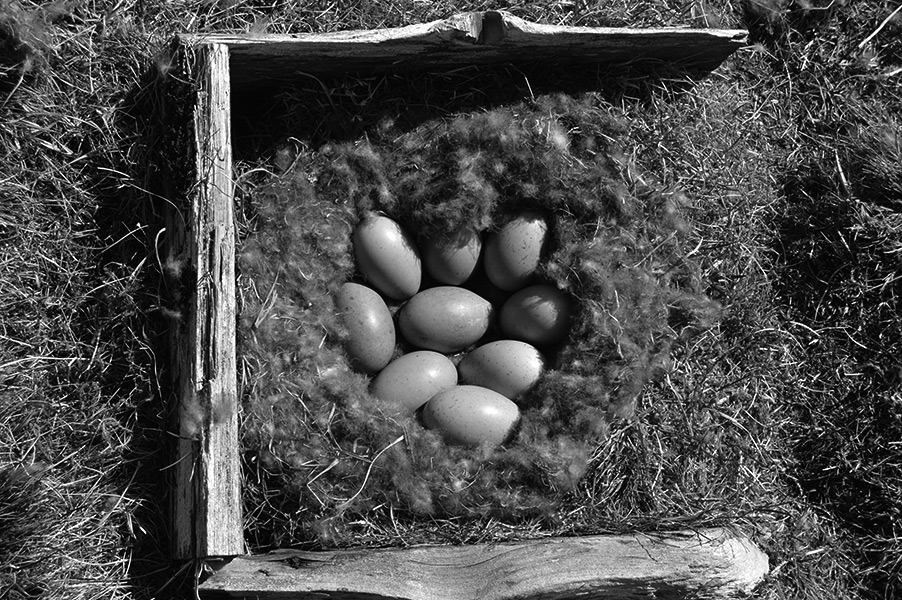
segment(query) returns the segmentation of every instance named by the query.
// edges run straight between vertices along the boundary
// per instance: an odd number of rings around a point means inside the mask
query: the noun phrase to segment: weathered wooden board
[[[465,65],[502,63],[562,65],[622,65],[652,60],[663,65],[680,65],[694,72],[709,72],[745,43],[747,32],[743,30],[674,28],[643,29],[570,27],[531,23],[504,12],[490,11],[463,14],[444,20],[392,29],[335,32],[327,34],[182,36],[186,44],[217,43],[226,45],[231,53],[232,84],[239,87],[291,82],[299,77],[298,73],[338,75],[358,71],[369,72],[396,69],[439,69]]]
[[[198,98],[193,117],[198,182],[184,212],[174,212],[168,219],[167,234],[170,251],[182,264],[185,293],[182,318],[173,325],[170,334],[173,377],[178,398],[176,434],[175,485],[172,505],[174,558],[188,558],[244,553],[240,487],[235,319],[236,309],[231,141],[230,136],[228,48],[222,44],[201,46],[195,55],[198,81]]]
[[[414,547],[406,549],[360,550],[328,552],[285,552],[237,558],[221,566],[215,574],[199,587],[202,599],[249,598],[264,600],[303,598],[346,600],[371,599],[465,600],[538,600],[592,598],[728,598],[751,590],[768,571],[768,559],[752,542],[719,529],[661,535],[593,536],[548,539],[491,545]]]

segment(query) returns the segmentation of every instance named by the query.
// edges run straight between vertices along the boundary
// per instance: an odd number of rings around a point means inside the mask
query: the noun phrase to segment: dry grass
[[[720,327],[676,353],[670,378],[647,390],[635,421],[618,426],[596,451],[576,498],[602,531],[736,522],[768,550],[774,570],[758,598],[893,598],[902,590],[902,397],[900,393],[900,171],[899,122],[902,106],[902,20],[890,1],[713,0],[706,2],[619,0],[612,2],[503,3],[517,16],[545,22],[587,25],[651,25],[717,22],[751,28],[753,44],[712,77],[683,92],[664,89],[642,98],[620,97],[639,163],[665,181],[684,188],[692,201],[693,248],[711,294],[728,309]],[[168,594],[179,585],[166,558],[163,415],[157,381],[158,276],[155,238],[160,226],[146,202],[145,142],[138,104],[148,101],[145,71],[169,66],[159,50],[175,31],[319,31],[399,25],[448,16],[457,10],[499,8],[502,2],[395,2],[77,2],[0,1],[0,390],[0,597],[139,598]],[[498,532],[451,520],[439,522],[449,541],[493,540]],[[384,538],[414,539],[416,528],[402,522]],[[583,532],[578,514],[558,530]]]

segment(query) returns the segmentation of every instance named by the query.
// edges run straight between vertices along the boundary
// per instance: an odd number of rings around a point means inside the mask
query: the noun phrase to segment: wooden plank
[[[173,232],[183,249],[187,269],[182,281],[186,282],[185,314],[174,330],[172,340],[173,369],[178,395],[177,420],[178,439],[172,512],[174,558],[185,559],[209,556],[237,555],[244,552],[241,508],[238,439],[236,344],[236,293],[235,286],[232,164],[230,136],[228,48],[220,43],[199,47],[193,56],[196,60],[198,94],[193,121],[196,150],[197,183],[179,233]]]
[[[620,65],[650,61],[668,65],[681,65],[695,72],[706,72],[715,68],[734,51],[745,44],[747,32],[743,30],[674,28],[600,28],[557,26],[532,23],[500,11],[464,13],[448,19],[398,28],[318,34],[266,35],[262,34],[183,36],[182,40],[189,43],[219,43],[227,45],[231,51],[233,84],[239,87],[292,82],[302,73],[318,75],[329,74],[336,75],[351,71],[382,71],[390,69],[432,69],[470,64],[529,63],[544,65],[569,64]]]
[[[305,597],[340,600],[369,599],[466,600],[534,600],[590,598],[681,598],[690,597],[723,598],[750,591],[768,571],[768,557],[746,538],[719,529],[658,535],[594,536],[548,539],[491,545],[414,547],[406,549],[348,550],[321,553],[288,551],[259,556],[239,557],[221,566],[199,589],[202,599],[249,598],[268,600]]]

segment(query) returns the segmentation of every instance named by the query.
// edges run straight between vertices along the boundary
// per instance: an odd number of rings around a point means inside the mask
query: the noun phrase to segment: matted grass
[[[693,232],[685,247],[700,265],[707,293],[725,307],[721,323],[674,354],[670,376],[644,391],[634,420],[616,426],[595,451],[575,498],[602,531],[737,523],[768,551],[774,571],[756,595],[762,598],[893,598],[902,588],[902,397],[900,393],[900,146],[902,22],[893,2],[768,0],[683,2],[424,3],[415,1],[354,3],[126,2],[0,3],[0,383],[0,594],[8,597],[137,598],[166,595],[195,573],[191,565],[179,576],[166,559],[163,413],[157,383],[158,268],[156,215],[144,211],[148,176],[138,159],[149,151],[135,107],[148,91],[146,73],[169,67],[159,49],[175,31],[319,31],[404,25],[471,9],[505,8],[528,20],[581,25],[718,24],[751,28],[753,44],[707,79],[688,88],[663,82],[649,94],[627,89],[615,102],[629,128],[637,164],[686,193]],[[495,540],[494,522],[479,530],[453,519],[437,523],[450,541]],[[414,539],[412,530],[384,531],[385,539]],[[576,531],[565,518],[557,531]]]

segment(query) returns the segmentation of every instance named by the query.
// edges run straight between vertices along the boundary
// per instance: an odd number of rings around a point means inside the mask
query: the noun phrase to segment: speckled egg
[[[378,372],[389,363],[395,347],[396,337],[394,324],[389,310],[383,299],[375,290],[360,284],[348,282],[342,285],[336,298],[336,306],[348,333],[345,348],[350,357],[355,368],[368,373]]]
[[[371,393],[396,408],[399,413],[412,414],[437,393],[453,387],[457,384],[458,376],[455,366],[451,360],[442,354],[430,351],[416,351],[404,355],[389,363],[376,377],[371,385]]]
[[[502,307],[500,313],[500,328],[503,335],[539,346],[553,345],[564,340],[568,333],[572,307],[570,298],[554,286],[542,284],[527,287],[513,294]]]
[[[444,353],[458,352],[478,341],[486,332],[491,322],[493,310],[489,302],[472,292],[463,288],[451,286],[439,286],[419,292],[403,306],[400,312],[398,324],[401,334],[406,341],[416,347]]]
[[[516,216],[497,231],[487,236],[483,258],[486,273],[491,282],[499,288],[508,291],[518,290],[528,284],[539,266],[547,241],[548,225],[543,215],[537,212],[525,212]]]
[[[480,386],[460,385],[436,394],[424,406],[422,416],[427,428],[437,430],[450,443],[460,445],[477,445],[485,443],[492,445],[500,445],[510,440],[520,419],[520,414],[516,404],[504,396],[492,390]]]
[[[468,353],[457,365],[461,383],[477,385],[493,390],[512,400],[517,398],[532,389],[538,381],[545,368],[545,357],[533,346],[525,342],[513,340],[499,340],[481,346]]]
[[[416,294],[421,285],[422,273],[420,254],[413,238],[397,222],[384,216],[370,215],[358,224],[353,233],[353,246],[358,269],[367,282],[387,297],[398,300],[406,299]]]
[[[421,245],[423,265],[427,273],[440,283],[450,285],[459,285],[468,280],[473,273],[478,263],[482,247],[481,234],[470,228],[466,227],[453,232],[447,237],[433,237],[423,241]]]

